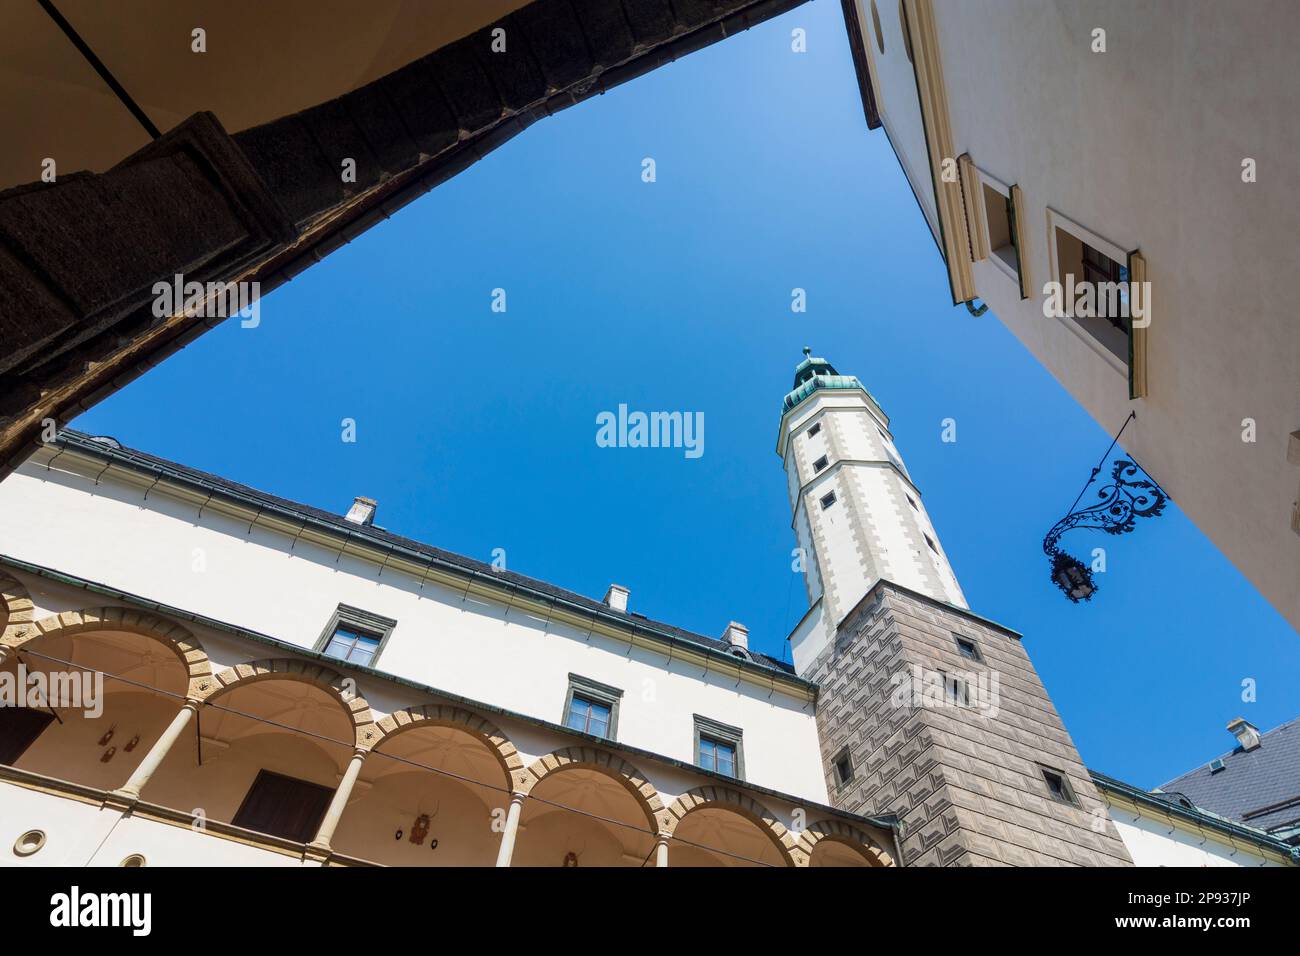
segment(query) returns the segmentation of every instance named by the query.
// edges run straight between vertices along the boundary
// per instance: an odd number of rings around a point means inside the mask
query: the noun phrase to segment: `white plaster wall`
[[[449,692],[553,722],[560,722],[570,671],[623,689],[617,741],[689,762],[694,761],[693,713],[743,728],[747,781],[822,803],[827,797],[812,705],[770,686],[757,686],[624,643],[553,623],[502,604],[485,603],[431,583],[420,592],[419,580],[388,568],[381,577],[376,566],[299,542],[290,554],[292,538],[216,514],[168,497],[157,487],[144,502],[144,491],[105,474],[97,487],[89,477],[29,463],[0,484],[0,552],[306,647],[313,648],[337,603],[351,604],[399,622],[378,664],[383,670]],[[218,636],[201,636],[220,665],[272,654],[271,648],[241,648]],[[83,593],[80,605],[112,603]]]
[[[1137,866],[1198,867],[1279,866],[1284,865],[1257,853],[1233,847],[1201,834],[1175,828],[1164,822],[1148,818],[1141,818],[1121,808],[1109,806],[1110,814],[1123,841]]]
[[[1036,291],[1049,279],[1049,206],[1124,250],[1142,249],[1153,286],[1148,368],[1149,397],[1130,403],[1126,378],[1070,320],[1043,317],[1041,294],[1021,302],[1015,282],[988,259],[974,265],[975,288],[993,312],[1106,430],[1116,431],[1133,407],[1139,414],[1122,441],[1195,523],[1294,625],[1300,626],[1300,537],[1288,525],[1300,488],[1300,469],[1286,461],[1288,434],[1300,427],[1300,337],[1294,319],[1293,274],[1300,255],[1300,205],[1294,201],[1294,184],[1300,177],[1300,124],[1291,121],[1300,66],[1300,6],[1289,0],[1257,0],[1246,7],[1207,0],[1002,0],[998,3],[934,0],[956,154],[969,152],[977,167],[1024,192],[1027,250],[1022,250]],[[913,78],[888,42],[897,30],[897,3],[877,2],[888,43],[881,58],[867,17],[864,28],[880,109],[899,159],[925,204],[932,205]],[[1258,183],[1241,182],[1242,160],[1249,156],[1258,162]],[[1092,29],[1107,29],[1107,53],[1091,52]],[[1257,442],[1242,442],[1243,419],[1256,422]]]

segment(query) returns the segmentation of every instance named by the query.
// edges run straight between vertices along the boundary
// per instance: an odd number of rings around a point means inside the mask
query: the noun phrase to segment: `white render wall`
[[[1257,0],[1245,6],[1206,0],[933,0],[955,154],[969,153],[977,169],[1023,191],[1029,275],[1037,294],[1049,279],[1049,208],[1121,249],[1142,251],[1152,285],[1147,398],[1130,402],[1125,368],[1070,319],[1044,318],[1040,293],[1022,302],[1015,281],[989,259],[973,264],[976,291],[996,315],[1106,431],[1116,432],[1132,407],[1138,414],[1122,442],[1198,526],[1292,624],[1300,627],[1300,535],[1290,528],[1291,511],[1300,493],[1300,467],[1287,461],[1288,434],[1300,428],[1300,336],[1294,318],[1293,274],[1300,255],[1300,208],[1293,187],[1300,174],[1300,125],[1292,121],[1300,64],[1300,5],[1290,0]],[[934,229],[934,202],[911,65],[903,51],[897,1],[876,0],[887,48],[879,54],[867,0],[860,0],[864,40],[882,123]],[[1092,30],[1106,29],[1107,53],[1092,53]],[[1242,182],[1242,161],[1257,162],[1257,183]],[[1255,422],[1257,441],[1242,441],[1245,419]]]
[[[380,577],[379,566],[300,541],[290,554],[291,537],[207,510],[200,519],[197,506],[169,497],[161,484],[144,501],[144,488],[116,479],[116,466],[94,484],[93,475],[70,471],[74,457],[66,452],[48,471],[43,463],[54,454],[46,449],[0,484],[0,553],[312,649],[339,602],[399,621],[376,666],[382,670],[434,688],[550,722],[561,723],[570,672],[623,689],[616,741],[690,763],[694,760],[694,713],[742,728],[746,781],[818,803],[828,803],[813,704],[768,682],[754,685],[650,650],[546,620],[502,603],[487,603],[434,583],[426,584],[390,567]],[[201,636],[215,666],[274,655],[271,648],[242,646],[227,636]],[[107,602],[83,591],[53,589],[29,577],[34,601],[42,590],[49,613]],[[372,706],[385,711],[412,704],[406,689],[362,686]]]
[[[1204,834],[1173,826],[1165,821],[1140,816],[1110,803],[1109,812],[1122,839],[1138,867],[1230,867],[1257,866],[1280,867],[1285,865],[1250,849],[1236,848],[1208,833]]]

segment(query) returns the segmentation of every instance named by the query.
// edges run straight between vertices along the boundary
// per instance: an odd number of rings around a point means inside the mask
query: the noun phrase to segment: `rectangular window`
[[[576,693],[571,698],[566,725],[572,729],[602,737],[607,737],[611,713],[611,707]]]
[[[958,650],[963,657],[976,661],[982,661],[982,656],[976,644],[969,640],[954,635]]]
[[[852,780],[854,776],[851,758],[847,748],[843,748],[833,761],[835,779],[836,785],[842,787]]]
[[[699,766],[728,776],[735,776],[735,746],[706,736],[702,736],[699,743],[700,753]]]
[[[827,456],[822,456],[813,463],[815,473],[825,469],[828,465],[828,460]]]
[[[1039,765],[1049,793],[1052,798],[1075,806],[1080,805],[1067,778],[1062,772]]]
[[[737,779],[743,779],[742,730],[699,715],[695,715],[695,742],[696,766]]]
[[[919,507],[913,498],[909,495],[904,494],[908,502],[913,509],[919,511]]]
[[[1130,398],[1146,396],[1146,326],[1151,322],[1146,293],[1146,265],[1139,252],[1125,252],[1123,248],[1049,208],[1048,212],[1049,252],[1053,281],[1059,285],[1059,296],[1054,296],[1061,310],[1055,314],[1115,369],[1129,378]]]
[[[314,838],[334,793],[333,789],[261,769],[232,822],[234,825],[306,844]]]
[[[53,713],[23,707],[0,707],[0,764],[14,765],[54,719]]]
[[[970,687],[967,681],[958,676],[942,674],[946,697],[948,701],[959,706],[969,706],[971,702]]]
[[[939,553],[936,543],[929,535],[923,532],[923,536],[927,544],[932,551],[937,554]]]
[[[382,641],[381,636],[342,625],[338,625],[324,650],[325,656],[348,662],[368,666],[374,658]]]
[[[818,422],[809,428],[806,433],[807,437],[811,438],[817,435],[821,429],[821,424]]]
[[[824,511],[829,508],[836,502],[836,494],[832,491],[825,495],[820,500],[821,506]]]
[[[1029,298],[1032,290],[1024,238],[1024,203],[1022,191],[1018,185],[1007,186],[988,174],[978,171],[983,217],[986,231],[985,245],[989,260],[1016,282],[1022,299]]]
[[[616,739],[618,708],[623,693],[621,689],[571,673],[565,704],[564,724],[571,729],[610,740]]]
[[[315,650],[333,659],[361,666],[373,667],[397,623],[394,619],[384,617],[347,605],[339,604],[315,646]]]

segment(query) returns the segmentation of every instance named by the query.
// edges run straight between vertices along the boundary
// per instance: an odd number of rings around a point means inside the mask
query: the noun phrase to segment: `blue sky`
[[[805,344],[866,384],[881,403],[973,610],[1019,631],[1088,766],[1150,788],[1230,748],[1225,723],[1240,714],[1266,730],[1296,715],[1300,665],[1295,633],[1175,507],[1121,538],[1075,530],[1064,541],[1076,555],[1105,545],[1109,567],[1091,604],[1072,606],[1048,579],[1041,537],[1066,511],[1110,439],[990,313],[978,319],[951,305],[941,259],[882,131],[866,130],[838,2],[818,0],[542,122],[266,298],[256,330],[228,322],[73,423],[76,427],[297,500],[340,512],[360,493],[379,499],[379,525],[485,561],[504,547],[510,568],[599,598],[612,580],[631,588],[631,610],[715,636],[734,618],[750,626],[752,645],[776,656],[807,606],[789,563],[793,538],[781,464],[774,451],[781,403]],[[622,403],[633,409],[704,412],[705,454],[688,460],[679,449],[598,449],[595,416]],[[807,313],[791,313],[792,288],[807,289]],[[793,28],[807,30],[807,53],[790,52]],[[507,313],[490,311],[492,289],[506,289]],[[942,419],[957,420],[957,442],[941,442]],[[341,441],[341,419],[356,419],[357,442]],[[643,158],[656,160],[657,182],[641,182]],[[1245,678],[1257,680],[1257,702],[1240,699]]]

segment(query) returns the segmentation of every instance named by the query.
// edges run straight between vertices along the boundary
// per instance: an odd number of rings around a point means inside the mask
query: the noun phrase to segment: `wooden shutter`
[[[1008,212],[1010,221],[1010,227],[1017,258],[1017,268],[1020,284],[1021,300],[1031,298],[1034,291],[1030,275],[1025,224],[1025,206],[1021,189],[1017,184],[1010,187]]]
[[[1145,398],[1148,392],[1147,375],[1147,340],[1148,326],[1152,318],[1150,299],[1144,291],[1141,297],[1141,301],[1145,315],[1144,326],[1139,328],[1130,319],[1129,349],[1128,362],[1130,399]],[[1130,287],[1129,292],[1129,301],[1131,306],[1134,298],[1133,288],[1136,283],[1146,283],[1146,267],[1145,260],[1138,250],[1128,253],[1127,261]],[[1144,290],[1149,287],[1141,286]]]
[[[233,821],[234,825],[304,843],[311,841],[315,836],[333,795],[332,789],[261,769]]]
[[[0,764],[13,765],[34,742],[54,719],[54,715],[48,712],[19,707],[0,707]]]
[[[987,258],[989,253],[982,181],[968,153],[962,155],[958,160],[971,256],[972,261],[980,261]]]

